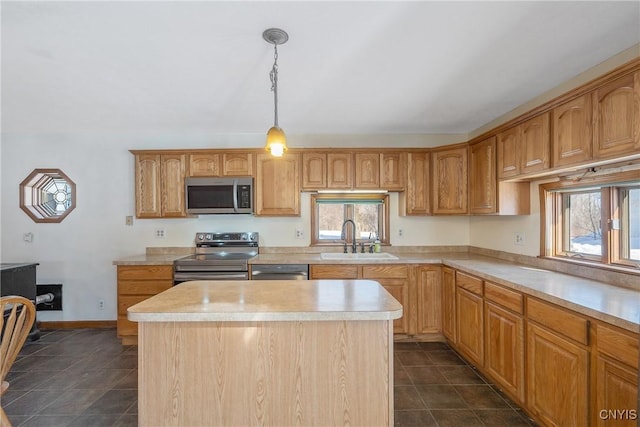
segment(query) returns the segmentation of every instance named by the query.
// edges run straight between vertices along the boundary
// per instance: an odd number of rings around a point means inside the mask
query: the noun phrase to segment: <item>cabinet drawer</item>
[[[136,296],[118,296],[118,314],[125,317],[127,316],[127,309],[132,306],[151,297],[150,295],[140,295]]]
[[[482,280],[476,277],[468,275],[464,273],[457,271],[456,274],[456,285],[478,295],[482,295],[483,291],[483,284]]]
[[[358,279],[358,265],[310,265],[310,279]]]
[[[146,295],[148,296],[155,295],[168,289],[173,286],[173,280],[118,280],[118,295]]]
[[[599,352],[607,354],[617,360],[626,364],[631,367],[638,369],[638,353],[639,349],[638,336],[632,336],[602,325],[598,324],[596,336],[597,342],[597,348]]]
[[[489,282],[485,282],[484,289],[484,295],[486,299],[513,311],[520,314],[523,314],[523,295],[518,292],[510,290],[501,286]]]
[[[588,320],[587,320],[560,307],[556,306],[533,299],[527,297],[527,317],[532,320],[554,331],[585,345],[588,345]]]
[[[118,266],[117,275],[118,280],[140,280],[163,279],[173,280],[173,265],[147,265],[143,266]]]
[[[409,274],[409,267],[406,265],[364,265],[362,268],[362,278],[368,279],[385,278],[408,278]]]

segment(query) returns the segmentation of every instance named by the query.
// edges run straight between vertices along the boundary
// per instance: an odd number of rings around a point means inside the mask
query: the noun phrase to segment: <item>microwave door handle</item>
[[[234,178],[233,185],[233,204],[234,212],[237,212],[238,210],[238,200],[237,191],[238,181],[235,179]]]

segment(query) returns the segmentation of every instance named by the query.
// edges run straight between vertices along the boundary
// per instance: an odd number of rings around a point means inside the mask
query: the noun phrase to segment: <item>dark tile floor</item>
[[[14,426],[92,426],[137,426],[137,346],[121,346],[114,329],[43,330],[41,340],[26,344],[8,376],[10,387],[2,398],[2,405]],[[394,353],[395,359],[395,426],[533,426],[518,407],[506,399],[443,343],[402,343],[395,343]]]

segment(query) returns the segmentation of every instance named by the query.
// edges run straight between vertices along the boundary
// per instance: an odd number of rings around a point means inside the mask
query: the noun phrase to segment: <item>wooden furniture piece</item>
[[[0,401],[3,394],[7,391],[9,384],[5,379],[13,363],[17,357],[23,346],[35,321],[36,312],[34,304],[29,300],[20,296],[6,296],[0,298],[0,311],[3,315],[0,319],[0,331],[2,331],[2,338],[0,342],[0,380],[1,384],[0,393]],[[0,406],[0,420],[2,426],[12,426],[3,408]]]
[[[136,218],[186,217],[184,179],[186,172],[186,155],[178,153],[168,153],[164,154],[135,154],[135,168]]]
[[[497,135],[497,170],[499,179],[506,179],[543,171],[549,168],[550,136],[549,114],[548,112],[532,118]]]
[[[431,196],[432,200],[432,212],[434,215],[445,214],[468,214],[468,148],[465,144],[465,146],[454,148],[439,149],[431,153],[432,167],[432,192]]]
[[[371,281],[310,281],[292,284],[287,281],[205,281],[187,282],[129,308],[129,319],[139,323],[139,348],[138,421],[140,425],[207,426],[251,425],[343,425],[347,419],[350,425],[393,425],[393,346],[392,321],[401,315],[402,307],[378,283]]]
[[[482,366],[484,362],[484,347],[483,294],[483,281],[475,277],[457,271],[456,276],[456,327],[457,345],[462,354],[471,360],[474,364]]]
[[[117,304],[118,308],[117,329],[117,335],[122,341],[122,345],[133,345],[137,344],[137,339],[138,329],[136,324],[127,319],[127,312],[128,308],[150,297],[169,289],[173,286],[173,265],[117,265]]]
[[[428,215],[431,213],[430,192],[430,155],[428,151],[421,151],[419,152],[409,152],[406,157],[406,187],[405,191],[400,193],[399,204],[400,215]]]
[[[281,158],[277,158],[265,153],[257,155],[256,169],[255,216],[300,216],[300,187],[299,172],[300,154],[288,153]]]

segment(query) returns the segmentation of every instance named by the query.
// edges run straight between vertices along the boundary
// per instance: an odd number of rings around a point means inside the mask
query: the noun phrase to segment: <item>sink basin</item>
[[[398,259],[398,257],[394,255],[387,253],[321,253],[320,255],[322,260],[353,260],[376,259],[385,260]]]

